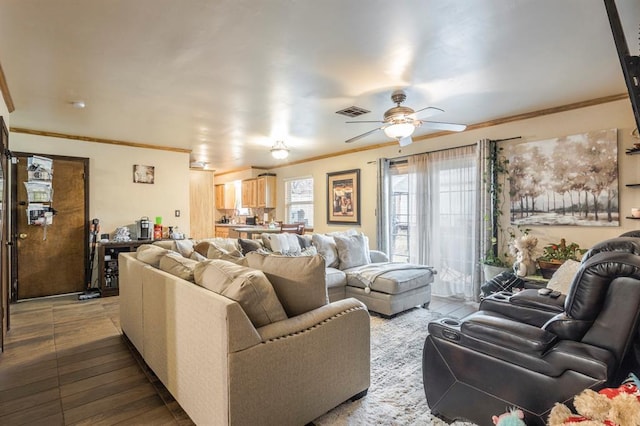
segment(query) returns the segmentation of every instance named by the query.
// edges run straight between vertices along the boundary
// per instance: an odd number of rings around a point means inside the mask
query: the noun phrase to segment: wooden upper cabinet
[[[225,185],[223,184],[217,184],[219,185],[215,185],[215,208],[218,209],[224,209],[225,207]]]
[[[242,195],[241,204],[243,208],[249,208],[256,207],[257,203],[257,194],[256,187],[257,183],[255,178],[253,179],[249,179],[243,180],[241,185]]]
[[[268,208],[276,208],[276,176],[261,176],[256,179],[257,185],[257,197],[256,201],[257,203],[257,207]]]
[[[235,209],[235,187],[233,183],[227,183],[225,184],[221,184],[215,185],[215,203],[216,209],[224,210]]]

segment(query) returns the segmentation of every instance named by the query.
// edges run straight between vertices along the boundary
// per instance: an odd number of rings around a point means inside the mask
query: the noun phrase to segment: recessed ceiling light
[[[72,101],[70,102],[73,107],[77,109],[82,109],[86,107],[86,106],[85,102],[81,100],[76,100],[78,101]]]

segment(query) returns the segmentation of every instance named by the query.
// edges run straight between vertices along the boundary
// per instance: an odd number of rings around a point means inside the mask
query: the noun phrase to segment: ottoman
[[[417,306],[428,307],[431,299],[431,286],[436,272],[432,267],[402,263],[385,262],[370,264],[344,270],[347,278],[346,297],[354,297],[364,303],[369,310],[387,316],[391,316]]]

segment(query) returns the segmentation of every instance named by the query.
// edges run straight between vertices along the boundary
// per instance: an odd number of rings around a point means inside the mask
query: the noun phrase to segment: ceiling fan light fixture
[[[287,158],[289,154],[289,150],[286,146],[283,141],[277,141],[273,146],[270,151],[273,158],[278,159],[283,159]]]
[[[404,122],[400,123],[395,123],[390,125],[384,128],[384,132],[389,138],[400,139],[407,137],[413,134],[415,130],[415,126],[413,123]]]

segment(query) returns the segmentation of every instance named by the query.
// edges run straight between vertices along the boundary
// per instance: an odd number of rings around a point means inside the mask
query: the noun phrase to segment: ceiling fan
[[[348,144],[379,130],[383,130],[387,136],[398,140],[400,146],[406,146],[412,143],[411,136],[417,127],[424,125],[426,127],[433,129],[452,131],[460,132],[466,129],[466,125],[417,119],[416,114],[420,112],[427,114],[423,117],[430,117],[445,110],[434,107],[426,107],[416,111],[409,107],[400,105],[406,100],[406,93],[402,90],[396,90],[391,94],[391,99],[396,105],[385,112],[383,121],[348,121],[345,123],[384,123],[380,127],[351,138],[345,141]]]

